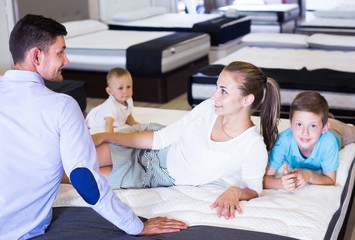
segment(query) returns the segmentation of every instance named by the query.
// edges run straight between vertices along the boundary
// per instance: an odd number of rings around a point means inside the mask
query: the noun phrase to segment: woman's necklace
[[[221,121],[221,128],[224,134],[228,137],[232,139],[235,138],[231,136],[225,131],[223,126],[224,124],[223,125],[224,116],[222,116]]]

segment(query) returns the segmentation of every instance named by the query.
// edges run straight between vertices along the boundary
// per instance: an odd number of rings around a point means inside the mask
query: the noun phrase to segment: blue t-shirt
[[[277,141],[270,154],[270,159],[269,166],[275,169],[279,169],[286,161],[290,170],[295,169],[306,169],[314,171],[320,170],[324,172],[331,172],[336,171],[339,165],[339,159],[340,141],[338,137],[335,133],[330,130],[327,131],[323,134],[321,134],[310,155],[308,158],[304,158],[301,154],[296,141],[293,137],[292,132],[290,128],[281,133]]]

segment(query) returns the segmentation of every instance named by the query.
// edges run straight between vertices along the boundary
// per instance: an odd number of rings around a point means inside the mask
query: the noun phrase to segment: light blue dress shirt
[[[42,234],[50,223],[52,215],[52,205],[56,197],[63,171],[63,166],[66,173],[70,178],[73,185],[82,197],[102,216],[129,234],[139,234],[143,228],[143,224],[130,208],[119,199],[110,188],[105,178],[99,175],[99,169],[96,152],[88,129],[79,107],[75,100],[67,95],[53,92],[44,86],[44,82],[40,75],[34,72],[19,70],[11,70],[6,72],[0,82],[0,201],[0,239],[27,239]]]

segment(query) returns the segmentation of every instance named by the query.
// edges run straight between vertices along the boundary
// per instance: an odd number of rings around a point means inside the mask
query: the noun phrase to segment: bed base
[[[46,233],[36,238],[37,240],[46,239],[61,239],[94,240],[98,239],[117,240],[134,240],[138,238],[135,236],[128,235],[109,222],[98,214],[92,209],[88,207],[53,207],[53,217],[50,226],[46,229]],[[163,234],[152,236],[142,236],[138,239],[147,240],[156,240],[160,239],[181,240],[181,239],[188,240],[218,239],[231,240],[259,239],[268,240],[295,240],[295,238],[260,232],[211,226],[202,226],[193,226],[185,230],[174,233]],[[145,217],[140,220],[146,221]]]
[[[81,81],[70,80],[66,79],[61,82],[53,82],[45,81],[45,83],[46,87],[56,92],[66,94],[74,98],[78,103],[80,107],[82,112],[85,112],[87,103],[86,96],[87,98],[87,85],[85,82]]]
[[[137,73],[131,73],[133,80],[133,99],[136,101],[159,103],[165,103],[182,94],[187,91],[187,81],[190,76],[199,69],[209,64],[207,55],[170,72],[157,75],[144,75]],[[83,81],[87,82],[87,91],[88,97],[99,98],[107,98],[108,96],[105,90],[106,86],[106,78],[107,72],[97,71],[86,71],[63,69],[63,75],[65,79],[71,79]]]
[[[354,36],[355,34],[355,28],[348,28],[344,27],[344,28],[331,27],[323,26],[325,27],[309,26],[304,26],[300,25],[302,26],[297,26],[294,30],[295,33],[300,34],[311,35],[317,33],[321,33],[328,34]]]

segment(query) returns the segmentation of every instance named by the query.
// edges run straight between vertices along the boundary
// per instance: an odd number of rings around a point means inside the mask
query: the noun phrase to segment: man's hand
[[[139,235],[143,236],[144,235],[152,235],[166,233],[179,232],[180,230],[187,229],[188,225],[183,222],[173,219],[169,219],[165,217],[155,217],[157,218],[152,218],[144,222],[144,227],[142,231]]]

